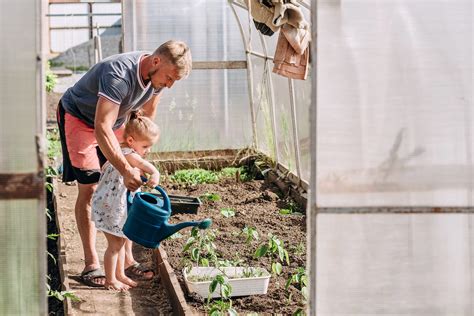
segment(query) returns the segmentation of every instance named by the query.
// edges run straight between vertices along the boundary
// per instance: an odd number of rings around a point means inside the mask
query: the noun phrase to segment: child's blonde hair
[[[158,126],[149,118],[141,115],[140,111],[133,111],[130,115],[125,127],[124,138],[131,136],[137,139],[144,140],[142,139],[152,140],[156,140],[160,134],[160,130]]]

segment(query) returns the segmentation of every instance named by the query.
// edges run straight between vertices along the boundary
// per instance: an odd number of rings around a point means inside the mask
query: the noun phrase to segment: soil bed
[[[279,239],[284,242],[284,248],[288,251],[290,264],[284,263],[281,275],[272,275],[267,294],[232,298],[234,308],[240,313],[247,313],[254,312],[290,314],[303,307],[303,297],[300,290],[292,284],[287,291],[285,287],[286,282],[291,275],[295,273],[298,267],[306,267],[306,215],[281,215],[280,210],[289,208],[290,201],[280,198],[281,194],[276,187],[270,186],[262,180],[254,180],[246,182],[238,182],[234,179],[226,178],[215,184],[180,185],[172,184],[163,184],[169,194],[199,197],[207,193],[214,193],[220,196],[220,201],[213,201],[203,200],[197,214],[177,214],[172,216],[169,222],[174,223],[183,221],[203,219],[207,217],[211,218],[213,222],[211,228],[216,230],[215,244],[220,259],[235,260],[242,259],[240,266],[264,267],[271,273],[271,262],[268,256],[255,259],[253,257],[257,248],[264,243],[268,243],[268,234],[271,233]],[[174,268],[183,291],[187,293],[183,278],[182,271],[184,265],[182,261],[183,255],[183,246],[190,235],[190,228],[180,231],[182,237],[163,241],[162,246],[167,253],[170,264]],[[205,305],[206,299],[188,293],[187,297],[188,303],[200,312],[206,312]],[[256,228],[259,234],[259,240],[246,243],[245,237],[241,233],[245,226]],[[234,217],[225,218],[221,213],[222,208],[231,208],[236,212]]]

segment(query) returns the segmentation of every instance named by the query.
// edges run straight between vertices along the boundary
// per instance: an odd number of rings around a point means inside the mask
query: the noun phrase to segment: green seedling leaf
[[[215,202],[216,201],[220,201],[221,199],[221,198],[218,194],[214,193],[206,193],[200,196],[200,198],[204,200]]]
[[[58,236],[59,238],[59,234],[48,234],[47,237],[48,239],[55,240],[57,239]]]
[[[287,209],[280,209],[279,213],[282,215],[288,215],[292,213],[291,210]]]
[[[199,249],[197,248],[193,248],[191,252],[191,256],[192,260],[197,261],[199,256]]]
[[[220,213],[226,218],[234,217],[235,215],[235,211],[233,209],[229,208],[224,208],[222,209],[221,209]]]
[[[282,266],[279,262],[276,262],[272,263],[272,270],[274,274],[279,275],[282,273]]]
[[[218,284],[219,284],[217,279],[216,279],[212,280],[212,281],[209,286],[209,290],[210,294],[214,293],[214,292],[216,289]]]
[[[264,245],[261,245],[256,251],[254,255],[254,258],[258,258],[264,256],[265,256],[265,255],[268,251],[268,247],[265,243]]]

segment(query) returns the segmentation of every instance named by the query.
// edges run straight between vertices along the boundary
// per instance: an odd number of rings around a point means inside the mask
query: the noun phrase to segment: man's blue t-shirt
[[[82,120],[91,127],[94,127],[94,122],[97,103],[99,95],[120,106],[117,120],[112,128],[116,129],[122,125],[131,111],[140,109],[154,94],[158,94],[162,89],[156,90],[151,86],[151,81],[146,87],[140,75],[140,68],[139,63],[142,58],[149,53],[143,52],[130,52],[111,56],[94,65],[75,85],[67,90],[62,97],[61,102],[66,112]]]

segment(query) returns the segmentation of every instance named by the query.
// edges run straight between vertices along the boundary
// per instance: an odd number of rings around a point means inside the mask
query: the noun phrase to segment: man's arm
[[[155,117],[158,104],[163,92],[163,90],[156,95],[153,95],[150,100],[147,101],[144,105],[141,110],[143,115],[148,117],[153,120],[154,120]]]
[[[140,172],[136,169],[130,166],[130,165],[122,153],[119,143],[112,129],[119,112],[119,105],[116,104],[103,97],[99,97],[96,110],[95,121],[95,136],[102,152],[108,160],[120,173],[124,178],[124,183],[128,190],[135,191],[142,183],[140,176]]]

